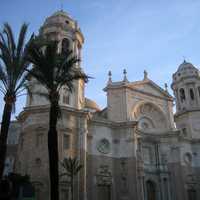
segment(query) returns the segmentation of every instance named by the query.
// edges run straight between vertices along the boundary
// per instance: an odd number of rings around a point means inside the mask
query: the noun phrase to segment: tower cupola
[[[178,67],[178,69],[173,75],[173,81],[171,87],[174,93],[176,104],[176,109],[175,120],[177,128],[181,129],[182,130],[184,135],[186,136],[193,137],[200,137],[199,133],[200,129],[200,128],[196,126],[200,123],[199,119],[200,115],[200,71],[192,64],[184,60],[182,64]]]
[[[56,41],[58,42],[58,50],[60,53],[64,49],[70,49],[72,52],[74,57],[76,57],[81,61],[81,52],[84,41],[84,37],[78,25],[77,21],[72,18],[69,14],[61,10],[56,12],[50,16],[46,18],[44,24],[40,28],[39,35],[49,40]],[[73,82],[74,89],[72,93],[67,86],[63,86],[60,90],[60,99],[59,101],[60,105],[74,107],[72,108],[82,109],[84,106],[84,92],[85,86],[83,80],[77,80]],[[31,101],[28,95],[27,100],[27,106],[38,106],[50,104],[44,97],[36,95],[38,93],[45,93],[45,88],[38,83],[34,78],[28,82],[30,82],[30,89],[33,94],[35,94]],[[80,61],[76,63],[75,67],[81,68],[81,63]]]
[[[73,50],[74,54],[80,58],[81,58],[81,51],[84,41],[84,37],[78,25],[77,21],[71,18],[71,16],[67,13],[63,11],[58,11],[46,19],[44,23],[41,27],[39,33],[39,34],[44,36],[51,40],[55,40],[59,42],[60,42],[60,49],[61,51],[63,47],[68,46]]]
[[[182,64],[178,67],[178,69],[173,75],[173,82],[171,87],[173,89],[176,100],[176,112],[178,113],[183,111],[187,111],[199,108],[200,110],[200,73],[198,69],[192,64],[184,60]]]
[[[180,63],[180,67],[179,65],[177,72],[176,71],[173,75],[173,83],[176,82],[180,81],[185,78],[187,79],[190,78],[195,77],[199,77],[199,70],[193,66],[194,65],[190,63],[185,61],[185,59],[181,65]]]

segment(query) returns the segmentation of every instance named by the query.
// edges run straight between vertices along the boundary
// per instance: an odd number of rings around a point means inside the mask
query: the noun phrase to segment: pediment
[[[153,95],[163,98],[168,98],[173,99],[173,98],[170,94],[155,83],[152,81],[148,79],[148,80],[141,81],[133,83],[131,83],[131,87],[132,87],[142,92]]]

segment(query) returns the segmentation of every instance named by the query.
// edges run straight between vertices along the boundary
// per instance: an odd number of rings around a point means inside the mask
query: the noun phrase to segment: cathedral
[[[62,115],[58,123],[59,158],[60,162],[70,156],[77,156],[80,163],[84,166],[76,178],[75,187],[75,199],[81,200],[200,200],[200,71],[194,66],[184,60],[172,77],[171,87],[173,91],[174,97],[169,94],[167,86],[163,89],[151,80],[145,70],[141,80],[132,82],[127,78],[125,69],[123,79],[117,82],[113,82],[111,72],[109,72],[107,83],[103,86],[107,99],[107,106],[103,110],[92,100],[85,97],[85,85],[82,80],[74,81],[74,91],[70,93],[67,87],[63,87],[60,92],[60,106]],[[33,94],[32,99],[27,95],[26,106],[18,116],[16,121],[12,122],[9,133],[5,174],[13,171],[17,173],[29,175],[36,191],[37,200],[49,200],[49,180],[47,139],[49,102],[42,96],[37,94],[46,91],[35,79],[30,78],[29,87]],[[84,37],[76,21],[63,11],[58,11],[46,19],[38,33],[50,39],[59,41],[60,49],[64,45],[68,45],[79,58],[81,58],[81,52],[84,42]],[[60,200],[69,200],[71,195],[68,180],[64,177],[60,177]],[[172,107],[176,104],[175,114]],[[62,166],[60,166],[60,173],[63,171]],[[76,67],[81,67],[81,61]]]

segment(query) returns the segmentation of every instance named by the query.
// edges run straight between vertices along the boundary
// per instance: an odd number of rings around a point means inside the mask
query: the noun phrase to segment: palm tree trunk
[[[12,109],[12,104],[10,103],[5,103],[4,108],[2,119],[1,129],[0,138],[0,181],[2,180],[4,168],[5,161],[6,157],[7,145],[7,139],[10,122]]]
[[[50,200],[59,200],[59,181],[58,162],[58,158],[59,160],[58,153],[58,136],[56,127],[57,123],[58,115],[58,101],[57,103],[53,102],[51,102],[50,112],[49,119],[49,124],[48,139],[48,143],[49,161],[49,165],[50,183]]]
[[[74,176],[72,174],[71,179],[71,200],[74,200]]]

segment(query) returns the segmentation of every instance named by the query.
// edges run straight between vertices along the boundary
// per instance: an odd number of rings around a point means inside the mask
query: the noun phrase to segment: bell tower
[[[54,40],[59,42],[58,47],[58,51],[62,51],[64,48],[68,48],[72,50],[74,56],[81,60],[81,52],[84,41],[84,37],[79,27],[77,22],[73,19],[65,12],[61,10],[56,12],[45,20],[44,24],[40,27],[39,34],[50,40]],[[84,107],[84,81],[80,80],[78,81],[74,81],[74,88],[73,93],[70,93],[67,87],[64,86],[60,91],[60,105],[74,107],[72,108],[80,109]],[[29,96],[27,99],[27,106],[37,106],[49,104],[48,103],[43,96],[34,95],[31,102]],[[43,88],[34,80],[30,80],[30,85],[33,92],[34,93],[40,92],[44,92],[44,88]],[[81,68],[81,62],[76,63],[76,67]]]
[[[175,96],[176,105],[176,109],[175,120],[177,128],[181,129],[182,130],[182,134],[186,137],[196,138],[200,138],[200,133],[199,135],[200,127],[200,74],[199,70],[190,63],[184,60],[182,64],[178,67],[178,69],[173,75],[173,81],[171,86]]]

